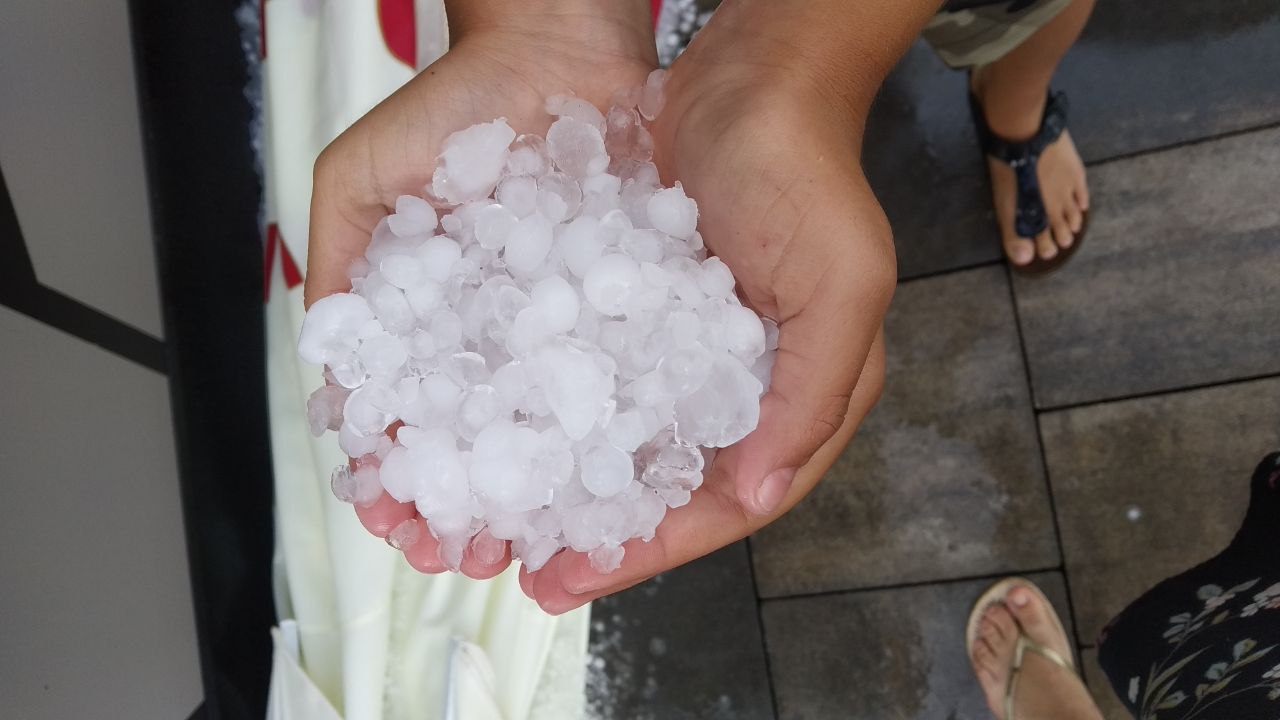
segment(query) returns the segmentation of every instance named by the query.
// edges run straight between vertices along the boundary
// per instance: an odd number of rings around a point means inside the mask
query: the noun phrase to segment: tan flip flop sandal
[[[1059,633],[1070,643],[1065,628],[1049,600],[1035,584],[1023,578],[1008,578],[993,585],[975,603],[968,620],[966,631],[966,655],[972,659],[974,644],[977,640],[979,625],[985,613],[991,606],[1004,603],[1009,592],[1016,587],[1026,588],[1039,599]],[[1017,685],[1026,652],[1036,653],[1067,671],[1079,682],[1083,683],[1072,659],[1034,641],[1025,635],[1019,626],[1019,634],[1005,692],[1004,707],[1004,720],[1015,720],[1013,711]]]

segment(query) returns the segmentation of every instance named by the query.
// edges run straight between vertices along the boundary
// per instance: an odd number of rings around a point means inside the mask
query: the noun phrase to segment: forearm
[[[582,27],[608,26],[612,32],[646,39],[652,45],[652,23],[649,0],[444,0],[453,43],[472,32],[488,29],[528,29],[540,32],[564,31],[567,35]],[[591,41],[590,36],[577,39]]]
[[[890,71],[942,4],[943,0],[725,0],[714,21],[735,40],[734,46],[747,62],[767,62],[810,79],[858,118],[864,118],[880,86]]]

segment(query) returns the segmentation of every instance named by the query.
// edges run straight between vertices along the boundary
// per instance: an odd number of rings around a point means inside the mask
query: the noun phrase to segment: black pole
[[[168,0],[129,0],[163,310],[174,421],[197,628],[206,698],[197,718],[262,718],[265,713],[271,654],[269,630],[274,621],[271,587],[272,487],[266,398],[260,212],[262,189],[251,137],[254,113],[247,95],[257,59],[246,56],[236,11],[244,11],[237,1],[175,2]]]

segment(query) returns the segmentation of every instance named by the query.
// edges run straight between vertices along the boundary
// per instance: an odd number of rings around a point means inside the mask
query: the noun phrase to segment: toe
[[[980,669],[990,660],[991,654],[990,648],[986,643],[984,638],[980,637],[974,641],[972,650],[971,659],[976,668]]]
[[[1072,203],[1067,206],[1065,213],[1065,218],[1068,226],[1073,234],[1078,234],[1081,230],[1083,226],[1083,213],[1080,207],[1076,203]]]
[[[1053,229],[1053,234],[1054,242],[1060,249],[1068,249],[1074,242],[1074,234],[1064,217],[1054,224]]]
[[[1081,211],[1087,211],[1089,208],[1089,191],[1087,185],[1082,182],[1074,189],[1074,198]]]
[[[1006,241],[1005,246],[1005,251],[1010,261],[1015,265],[1025,265],[1029,263],[1034,259],[1036,252],[1035,246],[1031,241],[1021,238],[1014,237]]]
[[[979,626],[979,634],[974,646],[982,645],[990,654],[993,668],[1007,668],[1011,666],[1020,632],[1015,619],[1003,605],[998,603],[987,609]]]
[[[1017,623],[1004,604],[996,604],[989,609],[985,616],[985,620],[995,626],[998,630],[1000,637],[1010,643],[1014,642],[1018,634]]]
[[[1038,256],[1044,260],[1049,260],[1053,258],[1057,255],[1058,249],[1051,236],[1050,231],[1046,230],[1038,235],[1035,240]]]
[[[1033,641],[1056,651],[1070,659],[1071,653],[1069,642],[1053,618],[1052,610],[1032,589],[1025,587],[1016,587],[1006,597],[1006,604],[1023,632]]]
[[[993,714],[998,718],[1002,711],[1003,699],[1010,669],[1011,666],[1003,661],[985,640],[979,639],[974,647],[972,660],[976,677]]]
[[[972,661],[976,671],[984,675],[990,680],[998,681],[1000,676],[999,670],[1000,668],[996,654],[985,640],[976,640],[973,651]]]
[[[1043,609],[1032,591],[1025,587],[1017,587],[1010,591],[1007,597],[1007,607],[1022,628],[1028,632],[1043,628],[1046,620],[1046,616]]]
[[[1004,640],[1005,637],[1003,631],[993,622],[989,619],[985,618],[981,621],[979,628],[979,636],[991,643],[998,643]]]

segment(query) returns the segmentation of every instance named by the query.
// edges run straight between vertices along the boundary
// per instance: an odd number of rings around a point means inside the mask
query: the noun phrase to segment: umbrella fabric
[[[375,3],[325,3],[314,0],[263,1],[263,139],[267,232],[265,276],[268,378],[276,493],[276,597],[280,626],[273,632],[275,655],[268,717],[363,720],[574,718],[581,716],[589,610],[585,608],[557,618],[548,617],[521,593],[514,568],[493,580],[479,583],[456,575],[424,576],[411,570],[400,555],[363,531],[350,507],[334,499],[329,489],[329,472],[345,460],[332,437],[312,438],[305,415],[306,398],[321,383],[320,368],[300,364],[294,347],[303,316],[299,268],[305,267],[312,162],[331,139],[447,48],[443,9],[439,0],[383,0]]]

